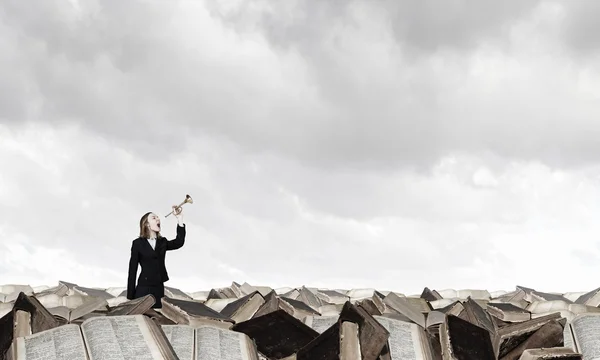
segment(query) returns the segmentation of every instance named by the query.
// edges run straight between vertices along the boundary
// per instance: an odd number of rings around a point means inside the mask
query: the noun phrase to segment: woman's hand
[[[183,224],[182,211],[183,211],[182,207],[178,207],[177,205],[172,205],[173,213],[176,217],[179,225],[182,226]]]
[[[177,205],[173,205],[172,207],[173,211],[173,214],[176,216],[180,216],[182,213],[182,209],[183,211],[182,207],[178,207]]]

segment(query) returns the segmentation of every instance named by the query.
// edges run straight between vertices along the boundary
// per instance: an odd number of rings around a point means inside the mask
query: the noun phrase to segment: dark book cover
[[[297,352],[296,356],[296,360],[338,360],[340,357],[340,327],[341,322],[338,321],[322,333]]]
[[[470,322],[453,315],[448,315],[447,322],[448,333],[452,350],[455,358],[458,360],[495,360],[495,356],[490,335],[487,330]]]
[[[240,308],[247,302],[255,295],[262,296],[258,291],[255,291],[234,301],[226,305],[220,312],[223,315],[229,318]]]
[[[359,330],[359,334],[360,348],[363,360],[376,360],[386,344],[390,335],[386,328],[364,309],[354,305],[351,302],[347,301],[344,305],[340,313],[338,322],[345,321],[349,321],[358,324]]]
[[[249,336],[256,344],[258,351],[272,359],[279,359],[294,354],[313,340],[319,336],[319,333],[285,311],[280,309],[239,323],[232,326],[231,330],[241,332]]]

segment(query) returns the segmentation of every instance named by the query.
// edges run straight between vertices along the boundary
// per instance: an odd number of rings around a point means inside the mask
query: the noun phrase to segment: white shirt
[[[156,242],[156,238],[152,238],[154,239],[147,239],[150,244],[154,250],[155,248]]]

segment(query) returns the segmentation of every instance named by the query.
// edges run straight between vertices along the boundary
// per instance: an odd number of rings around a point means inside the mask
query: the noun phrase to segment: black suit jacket
[[[181,226],[178,223],[177,227],[176,238],[172,240],[168,240],[164,237],[158,237],[155,246],[154,250],[146,238],[140,237],[132,241],[131,254],[129,264],[127,288],[127,299],[134,299],[136,285],[135,278],[137,273],[138,265],[141,265],[141,272],[138,278],[138,285],[147,286],[159,286],[169,280],[165,264],[166,251],[178,249],[184,245],[186,232],[185,225]]]

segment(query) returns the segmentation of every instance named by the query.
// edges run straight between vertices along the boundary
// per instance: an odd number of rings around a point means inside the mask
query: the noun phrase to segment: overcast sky
[[[31,6],[21,0],[4,0],[0,10],[0,283],[54,285],[61,279],[91,287],[125,287],[131,243],[137,236],[139,218],[149,210],[164,216],[189,193],[195,202],[183,208],[188,234],[184,248],[167,254],[169,285],[189,292],[230,285],[232,281],[275,287],[375,288],[413,294],[427,288],[511,290],[518,284],[546,291],[586,291],[600,286],[594,275],[600,271],[600,74],[598,1],[464,1],[378,0],[374,1],[158,0],[141,1],[45,0]],[[163,236],[175,237],[176,218],[163,218]]]

